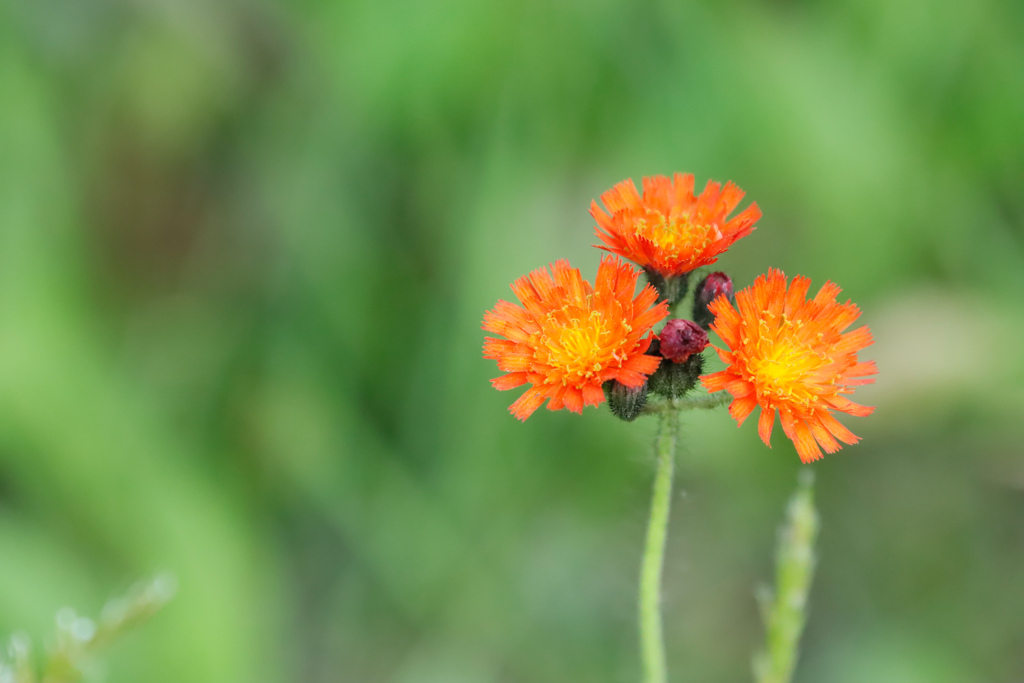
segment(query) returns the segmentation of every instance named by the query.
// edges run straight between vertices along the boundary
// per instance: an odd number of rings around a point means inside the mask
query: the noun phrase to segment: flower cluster
[[[773,269],[734,295],[732,280],[723,272],[708,273],[694,289],[691,320],[672,317],[657,336],[652,329],[671,314],[685,296],[692,272],[713,263],[735,242],[753,231],[762,211],[753,203],[730,218],[745,194],[736,184],[710,182],[695,196],[693,174],[644,178],[642,195],[631,180],[625,180],[601,196],[604,209],[595,202],[590,206],[600,247],[641,267],[649,283],[635,294],[640,271],[612,256],[602,258],[593,286],[564,260],[519,279],[511,286],[521,305],[502,301],[485,314],[483,328],[503,338],[487,337],[483,352],[506,374],[491,381],[499,390],[531,385],[509,408],[513,415],[523,421],[546,401],[550,410],[566,408],[579,414],[585,405],[597,406],[607,398],[613,413],[630,421],[644,412],[649,391],[673,402],[691,391],[699,381],[709,393],[726,391],[731,397],[730,413],[739,425],[759,406],[758,434],[768,446],[776,413],[802,461],[808,462],[859,440],[831,414],[835,411],[863,417],[873,410],[846,399],[855,386],[871,382],[876,369],[874,362],[859,362],[857,353],[873,341],[867,326],[845,332],[860,315],[855,304],[835,301],[840,288],[828,281],[812,299],[807,298],[810,281],[798,275],[788,284],[784,273]],[[703,375],[707,330],[715,332],[726,348],[714,347],[727,368]]]

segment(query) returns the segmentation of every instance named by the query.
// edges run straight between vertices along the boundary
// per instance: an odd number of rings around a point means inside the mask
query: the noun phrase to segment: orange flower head
[[[657,291],[649,285],[633,298],[639,272],[615,258],[607,257],[601,260],[594,286],[583,280],[578,270],[562,259],[551,266],[552,274],[545,267],[517,280],[511,287],[523,306],[501,301],[484,315],[483,329],[501,335],[506,339],[486,338],[483,357],[496,360],[500,370],[508,373],[491,381],[498,390],[512,389],[527,383],[533,385],[510,406],[510,413],[524,421],[547,400],[550,410],[565,408],[581,414],[584,405],[598,406],[605,398],[601,384],[613,378],[629,388],[642,386],[659,365],[660,358],[645,354],[652,341],[651,328],[668,315],[667,302],[656,304]]]
[[[768,447],[777,409],[785,434],[792,440],[803,463],[823,457],[819,445],[831,454],[841,447],[838,441],[854,445],[859,439],[832,415],[832,409],[856,416],[867,416],[875,409],[854,403],[845,397],[855,386],[873,382],[877,370],[874,362],[858,362],[858,351],[874,341],[867,326],[843,333],[861,314],[857,306],[849,302],[840,305],[835,299],[841,288],[828,281],[812,300],[805,299],[811,280],[797,275],[787,289],[787,279],[781,271],[773,269],[756,279],[752,286],[736,293],[736,309],[724,295],[716,298],[708,309],[716,316],[711,328],[728,345],[728,350],[715,348],[727,369],[701,377],[703,385],[710,393],[726,389],[733,397],[729,412],[740,425],[760,405],[759,435]]]
[[[737,240],[753,231],[755,222],[763,215],[756,204],[752,204],[730,220],[727,215],[736,208],[745,193],[730,181],[723,186],[710,180],[699,197],[694,195],[694,175],[677,173],[672,180],[665,176],[643,177],[643,196],[639,194],[631,178],[621,182],[600,197],[609,213],[605,213],[596,202],[592,202],[590,212],[597,223],[596,233],[603,245],[595,245],[667,277],[683,275],[699,267],[711,264]]]

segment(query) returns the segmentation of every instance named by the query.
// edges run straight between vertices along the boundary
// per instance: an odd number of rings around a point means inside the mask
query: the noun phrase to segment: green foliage
[[[30,638],[22,633],[12,636],[9,645],[10,664],[0,660],[0,681],[12,683],[75,683],[86,677],[87,672],[96,668],[92,658],[103,648],[109,645],[159,611],[175,593],[174,582],[169,576],[162,576],[148,582],[136,585],[123,596],[106,603],[97,620],[79,616],[71,608],[64,608],[57,615],[54,642],[41,663],[35,662]]]
[[[0,633],[23,628],[39,643],[62,604],[98,610],[109,587],[166,567],[182,590],[161,615],[109,654],[109,683],[548,682],[631,680],[636,668],[634,582],[649,494],[653,418],[625,424],[599,409],[579,416],[541,411],[521,425],[505,412],[517,392],[495,393],[486,382],[497,370],[480,356],[480,319],[515,278],[563,256],[594,277],[589,201],[627,176],[680,171],[740,184],[766,213],[758,228],[714,264],[743,288],[770,265],[843,286],[875,333],[879,383],[857,393],[877,414],[848,424],[864,441],[815,464],[822,533],[815,599],[795,681],[898,683],[1019,680],[1024,674],[1021,413],[1024,276],[1024,86],[1020,2],[917,0],[727,2],[466,0],[173,0],[8,0],[0,9]],[[798,458],[780,433],[768,451],[750,421],[740,429],[720,410],[684,415],[677,475],[688,497],[674,501],[665,578],[668,669],[689,681],[744,680],[759,628],[748,590],[767,571],[776,511],[788,495]]]

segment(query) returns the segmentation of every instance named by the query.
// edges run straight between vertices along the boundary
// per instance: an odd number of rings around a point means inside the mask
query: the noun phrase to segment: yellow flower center
[[[613,365],[618,367],[627,356],[623,349],[630,326],[624,322],[610,325],[600,311],[588,311],[567,305],[549,313],[540,333],[536,335],[534,358],[553,369],[545,383],[577,384],[582,381],[593,379],[603,370]]]
[[[673,257],[689,257],[702,255],[712,244],[723,237],[723,233],[715,223],[696,220],[690,213],[684,214],[674,211],[667,215],[655,210],[648,210],[643,217],[638,219],[635,224],[635,231],[637,235],[650,241]]]
[[[809,409],[818,402],[818,395],[811,390],[815,385],[813,375],[830,362],[827,356],[802,339],[799,333],[803,325],[802,321],[793,321],[783,314],[777,321],[766,311],[760,321],[757,340],[753,342],[753,353],[749,353],[746,365],[747,379],[754,384],[759,400],[766,400],[769,404],[780,402],[793,404]]]

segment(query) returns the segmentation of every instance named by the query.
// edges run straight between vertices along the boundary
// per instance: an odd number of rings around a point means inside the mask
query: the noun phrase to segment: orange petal
[[[733,242],[751,233],[755,228],[755,224],[762,216],[762,212],[756,203],[753,203],[727,222],[725,227],[725,231],[729,236],[730,242]]]
[[[793,279],[786,294],[784,310],[785,314],[791,318],[795,317],[797,312],[806,301],[806,295],[809,289],[811,283],[810,279],[800,275],[796,275]]]
[[[508,340],[492,338],[485,338],[483,348],[484,358],[491,359],[497,359],[507,354],[515,351],[517,346],[516,342]]]
[[[727,385],[736,379],[735,375],[727,371],[720,371],[710,374],[701,376],[700,380],[705,389],[710,393],[713,393],[725,389]]]
[[[726,214],[730,213],[739,203],[746,193],[731,181],[728,181],[723,188],[717,204],[716,209]]]
[[[564,397],[568,388],[563,385],[549,391],[547,409],[552,411],[561,410],[564,406]]]
[[[842,424],[831,414],[826,411],[821,411],[816,417],[829,432],[843,442],[852,445],[859,442],[859,438],[855,435],[846,427]]]
[[[770,440],[776,412],[775,408],[770,408],[762,405],[758,423],[758,433],[763,442],[771,449]]]
[[[533,364],[533,355],[528,348],[521,348],[521,345],[517,345],[514,349],[507,351],[496,358],[499,369],[506,372],[523,372],[531,369]]]
[[[831,281],[827,281],[821,288],[814,298],[814,302],[818,304],[826,304],[834,302],[837,295],[842,291],[840,287]]]
[[[755,387],[748,381],[741,379],[735,379],[724,388],[736,399],[742,398],[748,396],[752,396],[755,392]]]
[[[600,405],[605,399],[604,391],[599,384],[586,384],[581,388],[584,404],[596,407]]]
[[[629,358],[621,367],[627,370],[642,373],[646,375],[651,375],[656,371],[660,364],[662,359],[660,357],[645,355],[637,355]]]
[[[631,179],[627,179],[617,184],[610,190],[601,196],[601,200],[604,204],[613,214],[618,211],[634,206],[640,203],[640,196],[635,185]]]
[[[865,376],[877,374],[877,366],[875,361],[857,363],[846,371],[843,373],[848,377],[852,377]]]
[[[735,399],[731,404],[729,408],[730,415],[736,420],[738,426],[742,425],[746,419],[757,405],[756,399],[752,396],[746,396],[746,397]]]
[[[793,443],[802,462],[808,463],[821,458],[822,454],[809,429],[805,423],[786,411],[780,411],[780,421],[787,436]]]
[[[633,388],[641,386],[647,381],[647,376],[641,373],[626,369],[619,369],[613,373],[615,378],[616,379],[625,386]]]
[[[528,373],[524,372],[513,372],[491,380],[491,385],[496,389],[502,391],[512,389],[527,383],[528,379]]]
[[[830,396],[823,396],[822,398],[836,409],[854,416],[863,417],[867,416],[873,413],[875,407],[870,407],[857,404],[839,395],[834,395]]]
[[[544,403],[545,396],[537,387],[531,387],[510,406],[509,410],[519,420],[524,421]]]
[[[815,439],[828,454],[834,453],[840,449],[840,445],[829,431],[823,425],[818,419],[811,418],[805,421]]]
[[[843,335],[840,340],[835,346],[835,353],[855,352],[873,343],[873,339],[870,331],[868,327],[864,326]]]
[[[693,203],[695,199],[694,193],[695,179],[694,175],[690,173],[675,173],[673,178],[674,192],[673,202],[682,209],[688,207]]]
[[[573,387],[566,387],[566,388],[563,398],[566,408],[570,411],[576,413],[582,413],[584,405],[584,398],[581,390]]]
[[[807,424],[800,419],[796,424],[795,429],[798,438],[794,442],[798,455],[803,463],[809,463],[822,458],[822,453]]]
[[[655,307],[651,308],[644,313],[636,317],[632,325],[637,329],[649,328],[653,326],[669,315],[668,306],[667,302],[663,301]]]

